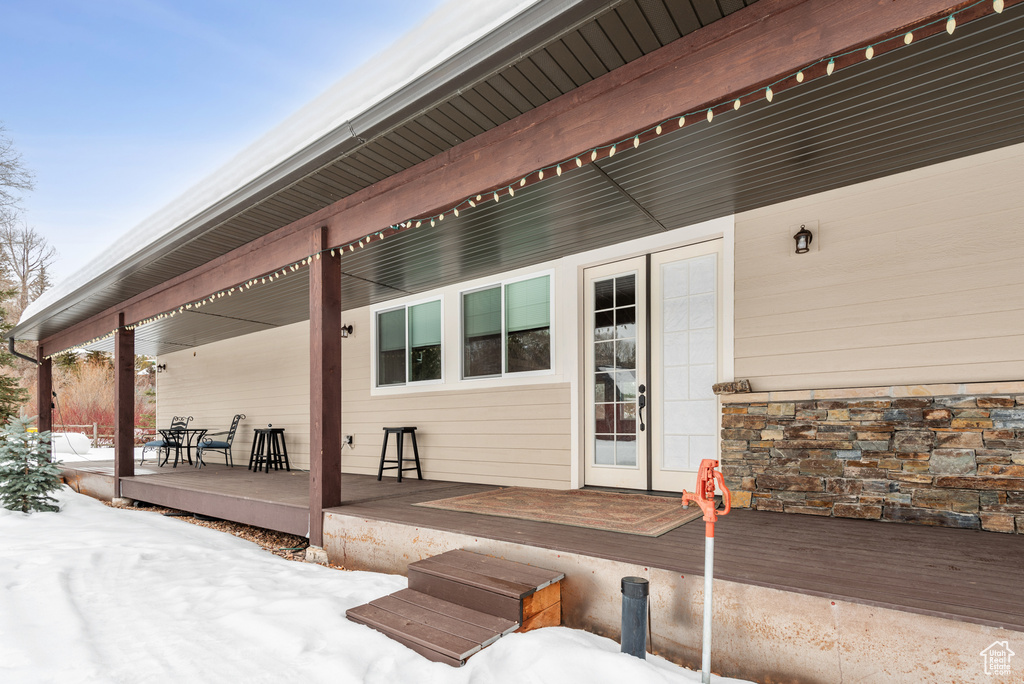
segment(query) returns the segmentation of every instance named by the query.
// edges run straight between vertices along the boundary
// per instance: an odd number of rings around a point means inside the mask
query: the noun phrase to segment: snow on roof
[[[344,77],[322,94],[233,158],[221,168],[115,241],[98,257],[46,292],[25,309],[20,322],[29,320],[179,229],[185,224],[230,195],[331,133],[345,127],[353,118],[385,100],[540,0],[478,0],[468,12],[466,0],[449,0],[424,21],[393,44]]]

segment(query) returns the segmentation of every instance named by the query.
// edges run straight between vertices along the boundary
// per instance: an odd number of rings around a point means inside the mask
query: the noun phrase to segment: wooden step
[[[463,551],[454,551],[409,564],[409,588],[348,610],[347,618],[378,630],[431,660],[459,666],[470,656],[510,632],[560,624],[560,584],[563,574],[522,564]]]
[[[564,574],[523,564],[464,551],[456,550],[408,565],[409,588],[476,610],[505,618],[522,624],[551,605],[550,597],[556,595],[560,603],[560,589],[550,590],[538,601],[527,601],[528,597],[559,582],[564,578]]]

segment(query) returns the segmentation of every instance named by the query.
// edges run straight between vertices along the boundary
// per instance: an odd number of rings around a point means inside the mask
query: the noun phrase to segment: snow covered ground
[[[534,684],[694,682],[700,676],[651,655],[646,662],[620,653],[618,643],[586,632],[559,627],[509,635],[471,658],[461,670],[428,661],[385,636],[345,619],[346,609],[405,587],[406,578],[375,573],[341,571],[283,559],[233,536],[148,512],[112,509],[66,488],[59,495],[63,512],[26,515],[0,509],[0,682],[13,684],[97,682],[310,682]],[[722,684],[741,680],[713,678]]]

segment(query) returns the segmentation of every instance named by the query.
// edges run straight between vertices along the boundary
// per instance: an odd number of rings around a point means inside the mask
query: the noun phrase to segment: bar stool
[[[387,469],[398,469],[397,480],[400,484],[402,480],[402,472],[408,470],[416,470],[418,479],[422,480],[416,435],[416,427],[384,427],[384,437],[378,474],[378,481],[382,480],[383,471]],[[415,466],[404,467],[403,452],[404,435],[411,434]],[[397,461],[386,460],[386,455],[388,439],[391,434],[395,434],[397,447]],[[385,463],[395,463],[396,465],[385,466]]]
[[[268,428],[258,428],[254,430],[255,435],[253,441],[248,469],[258,472],[263,468],[268,474],[272,465],[275,470],[280,470],[282,465],[290,473],[290,465],[285,444],[283,428],[273,428],[272,424],[268,424]]]

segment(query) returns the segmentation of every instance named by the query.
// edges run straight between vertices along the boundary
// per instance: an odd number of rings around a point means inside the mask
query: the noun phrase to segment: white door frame
[[[722,289],[721,365],[719,374],[723,381],[734,381],[734,357],[735,227],[734,216],[730,215],[698,224],[566,257],[559,261],[559,267],[565,269],[564,290],[558,298],[560,318],[564,322],[562,342],[571,352],[566,355],[566,376],[573,384],[570,427],[572,455],[570,466],[570,486],[577,489],[585,484],[583,474],[585,454],[582,415],[585,404],[583,371],[585,335],[583,329],[584,293],[584,268],[644,254],[693,244],[722,237]]]

